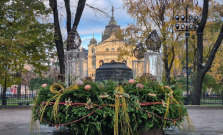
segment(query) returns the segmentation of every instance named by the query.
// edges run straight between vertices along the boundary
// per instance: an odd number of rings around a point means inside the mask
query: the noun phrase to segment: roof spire
[[[114,7],[112,5],[112,17],[114,17]]]

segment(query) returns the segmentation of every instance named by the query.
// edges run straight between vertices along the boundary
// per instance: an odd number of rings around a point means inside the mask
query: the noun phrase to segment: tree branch
[[[173,56],[171,60],[171,62],[169,68],[170,70],[172,68],[173,62],[175,58],[175,53],[174,46],[172,46],[172,50]]]
[[[202,17],[200,24],[199,22],[199,27],[197,31],[199,34],[199,32],[203,32],[204,30],[205,25],[207,20],[208,15],[209,1],[210,0],[204,0],[203,6]]]
[[[68,35],[71,30],[71,15],[70,4],[70,0],[64,0],[65,4],[66,11],[67,15],[67,24],[66,22],[67,26],[67,33]]]
[[[63,43],[61,31],[59,22],[59,18],[57,6],[57,0],[49,0],[50,4],[50,8],[51,7],[53,11],[54,21],[54,32],[55,42],[57,50],[58,56],[60,67],[60,72],[63,76],[65,72],[64,56],[64,52]]]
[[[203,35],[204,27],[205,27],[208,15],[209,1],[210,0],[204,0],[203,6],[202,17],[200,24],[199,22],[199,27],[197,31],[197,54],[198,52],[197,59],[197,70],[199,71],[204,67],[202,66],[203,60]]]
[[[109,17],[108,13],[105,12],[98,8],[92,6],[86,3],[86,6],[90,7],[91,9],[96,10],[100,12],[106,16],[106,17],[110,18],[110,15]]]
[[[80,20],[81,17],[85,6],[86,0],[79,0],[78,3],[77,9],[74,22],[73,24],[73,28],[77,28],[78,24],[79,24]]]
[[[206,64],[202,70],[202,73],[206,73],[211,67],[212,64],[215,57],[215,55],[222,42],[223,38],[223,24],[222,27],[218,37],[214,45],[208,58],[208,60]]]

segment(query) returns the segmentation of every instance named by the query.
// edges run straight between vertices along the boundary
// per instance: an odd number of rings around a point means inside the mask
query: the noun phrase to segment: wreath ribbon
[[[60,103],[60,98],[66,91],[77,90],[78,88],[79,87],[75,84],[70,86],[65,89],[64,88],[62,85],[58,84],[54,84],[50,86],[50,92],[57,95],[55,95],[50,99],[46,102],[43,102],[42,105],[45,105],[42,111],[40,121],[41,122],[42,120],[47,123],[53,125],[60,126],[65,125],[72,124],[81,120],[93,114],[97,110],[101,109],[107,106],[113,106],[115,109],[115,115],[114,130],[114,134],[116,135],[120,134],[118,132],[118,126],[119,110],[121,106],[124,113],[126,118],[127,118],[125,122],[126,122],[129,124],[129,117],[127,111],[127,104],[125,100],[125,98],[128,98],[128,94],[127,97],[125,92],[124,94],[124,89],[120,86],[115,89],[116,92],[114,96],[115,96],[115,104],[113,105],[106,105],[100,106],[96,104],[93,106],[98,106],[99,108],[87,115],[82,118],[79,119],[69,123],[61,124],[59,123],[58,110],[58,105],[62,104],[66,104],[64,103]],[[153,115],[159,118],[164,119],[164,128],[166,124],[166,121],[173,121],[174,123],[181,118],[181,116],[175,119],[169,119],[168,120],[167,115],[169,112],[169,105],[174,103],[170,103],[171,101],[177,103],[175,104],[179,104],[179,102],[174,98],[173,94],[173,90],[168,86],[164,86],[164,88],[168,89],[169,91],[167,99],[167,103],[166,110],[164,117],[161,117],[155,114],[145,110],[141,109],[141,111],[148,113],[149,119],[151,116],[149,115]],[[55,123],[58,121],[58,124],[56,124],[50,123],[43,119],[43,115],[45,111],[45,108],[49,105],[53,105],[53,111]],[[140,103],[140,106],[145,106],[158,104],[162,104],[162,102],[146,102],[144,103]],[[84,103],[72,103],[71,105],[78,106],[82,106],[86,104]],[[131,128],[128,124],[127,130],[131,132]],[[179,105],[179,110],[182,115],[182,110],[180,106]],[[54,103],[50,102],[54,99],[56,99]],[[121,100],[121,105],[120,103]]]
[[[41,117],[40,118],[40,122],[42,121],[43,115],[45,111],[46,107],[47,105],[48,107],[49,102],[56,98],[55,102],[53,106],[53,112],[55,123],[57,120],[59,124],[59,118],[57,114],[58,114],[58,105],[60,101],[60,97],[62,96],[64,92],[73,90],[77,90],[78,89],[78,85],[76,84],[70,86],[65,89],[64,88],[62,85],[58,84],[54,84],[50,86],[50,91],[51,93],[56,94],[56,95],[52,97],[52,98],[47,101],[42,111]]]

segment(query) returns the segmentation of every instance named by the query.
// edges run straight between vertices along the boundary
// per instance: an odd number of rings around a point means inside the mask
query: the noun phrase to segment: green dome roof
[[[113,18],[115,17],[111,17],[111,21],[110,19],[108,26],[113,25],[117,25],[117,23],[115,19]]]
[[[97,44],[97,40],[93,37],[90,41],[90,44]]]

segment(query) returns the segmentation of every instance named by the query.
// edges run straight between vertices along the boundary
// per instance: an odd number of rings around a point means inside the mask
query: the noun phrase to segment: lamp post
[[[186,42],[186,85],[187,95],[187,99],[185,103],[185,105],[188,105],[189,103],[189,97],[188,93],[189,89],[188,80],[189,76],[188,69],[188,40],[190,36],[190,31],[196,31],[197,27],[198,29],[198,24],[197,24],[199,17],[197,16],[194,17],[191,15],[190,14],[188,18],[188,3],[186,6],[186,16],[182,15],[180,18],[179,15],[176,15],[175,18],[178,23],[180,23],[175,25],[176,26],[176,30],[179,31],[183,31],[185,32]],[[180,25],[180,24],[181,24],[181,28]]]

